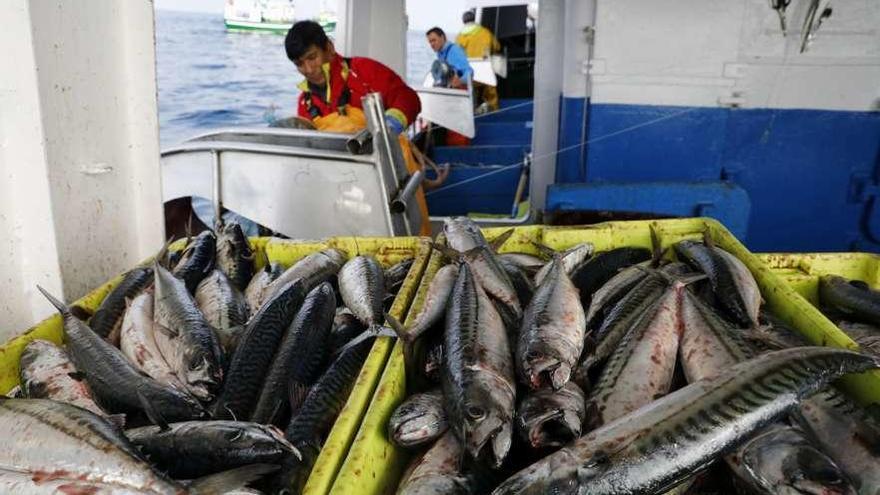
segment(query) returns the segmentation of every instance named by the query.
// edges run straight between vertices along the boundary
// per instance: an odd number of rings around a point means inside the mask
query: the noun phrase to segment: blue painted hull
[[[731,222],[749,248],[755,251],[828,251],[849,250],[880,251],[880,211],[874,204],[880,193],[880,112],[861,112],[779,109],[745,109],[599,104],[580,98],[561,98],[556,183],[549,189],[546,208],[552,212],[604,210],[687,216],[701,213]],[[519,161],[530,145],[529,105],[479,120],[473,147],[437,149],[436,159],[455,164],[449,184],[470,179]],[[468,212],[509,213],[520,169],[516,167],[428,196],[432,215],[464,214]],[[724,183],[745,193],[730,194]]]
[[[624,181],[628,182],[667,181],[727,180],[743,188],[752,200],[746,244],[754,251],[879,250],[880,246],[869,239],[862,227],[871,220],[863,215],[866,205],[852,197],[850,192],[853,176],[874,177],[880,155],[880,114],[868,112],[762,109],[737,109],[591,104],[589,108],[589,132],[585,165],[558,162],[557,176],[567,182]]]

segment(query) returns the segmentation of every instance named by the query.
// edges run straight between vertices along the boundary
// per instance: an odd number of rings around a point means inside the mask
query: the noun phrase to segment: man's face
[[[427,37],[428,42],[433,51],[438,52],[442,49],[446,41],[445,37],[439,35],[435,33],[429,33]]]
[[[298,70],[310,83],[319,86],[326,84],[325,75],[322,69],[322,65],[331,61],[335,52],[331,43],[328,43],[326,47],[320,48],[315,45],[310,46],[305,52],[295,63]]]

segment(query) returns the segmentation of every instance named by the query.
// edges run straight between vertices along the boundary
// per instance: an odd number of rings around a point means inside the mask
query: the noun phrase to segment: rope
[[[532,157],[533,162],[541,159],[548,158],[585,145],[594,143],[648,126],[667,120],[678,117],[698,109],[695,107],[637,124],[605,135],[594,138],[544,154]],[[474,177],[426,192],[426,196],[441,192],[497,174],[512,168],[522,166],[522,162],[516,162]]]

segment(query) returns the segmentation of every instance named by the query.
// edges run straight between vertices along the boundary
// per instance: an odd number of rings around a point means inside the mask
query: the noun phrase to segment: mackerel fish
[[[730,454],[725,456],[725,462],[741,482],[753,492],[771,495],[778,493],[833,494],[854,493],[847,477],[831,458],[814,446],[801,430],[778,422],[763,431]],[[680,348],[684,372],[689,382],[711,378],[735,364],[751,357],[755,353],[742,337],[742,331],[734,328],[688,290],[683,301],[682,313],[684,332]],[[814,400],[815,396],[803,399],[802,404]]]
[[[298,452],[284,437],[282,432],[275,427],[250,422],[236,421],[191,421],[170,424],[166,427],[148,426],[126,430],[125,435],[148,459],[164,472],[177,479],[192,479],[250,464],[278,464],[299,456]]]
[[[755,432],[787,414],[804,398],[841,375],[880,367],[880,360],[847,350],[829,348],[809,347],[788,349],[768,353],[729,368],[711,379],[697,381],[585,435],[571,444],[513,475],[496,489],[492,494],[563,494],[588,493],[592,495],[613,494],[657,494],[671,488],[705,467],[715,458],[741,445]]]
[[[285,436],[301,453],[302,461],[288,464],[283,467],[273,485],[274,490],[285,489],[289,493],[301,493],[319,453],[324,438],[330,430],[346,401],[375,340],[371,337],[355,344],[342,351],[310,390],[297,414],[286,428]]]
[[[582,268],[588,261],[594,250],[592,243],[580,243],[569,248],[562,253],[557,255],[561,261],[563,271],[568,277]],[[534,281],[536,286],[540,285],[552,268],[553,260],[546,264],[535,274]]]
[[[156,333],[163,336],[157,338],[157,343],[168,364],[172,366],[187,391],[201,400],[210,401],[222,383],[224,356],[220,341],[215,331],[206,320],[184,283],[156,262],[153,268],[156,274],[154,316]]]
[[[581,301],[585,308],[589,308],[591,296],[622,269],[631,265],[645,261],[651,258],[651,251],[643,248],[623,247],[599,253],[575,269],[570,276],[573,283],[580,292]]]
[[[859,281],[851,281],[835,275],[821,276],[819,282],[819,295],[822,305],[845,314],[850,318],[877,325],[880,324],[880,292],[871,289],[866,283]]]
[[[260,251],[263,255],[265,262],[262,269],[258,270],[254,275],[244,291],[245,298],[251,313],[256,313],[260,306],[264,297],[264,293],[268,291],[269,285],[281,275],[284,271],[280,264],[276,263],[270,263],[263,252]]]
[[[504,325],[492,302],[475,279],[468,264],[461,264],[447,310],[444,347],[445,351],[442,384],[451,426],[472,458],[479,458],[485,446],[489,444],[491,463],[499,467],[510,450],[516,391],[512,358]]]
[[[185,391],[183,384],[176,375],[175,371],[163,356],[155,340],[154,303],[153,290],[148,290],[134,298],[131,302],[124,318],[120,338],[120,349],[134,366],[158,382]]]
[[[16,447],[0,450],[0,488],[16,487],[15,493],[51,493],[53,486],[61,493],[95,493],[78,489],[83,486],[99,486],[106,493],[182,494],[188,491],[182,486],[158,473],[142,459],[138,451],[115,426],[93,413],[64,403],[40,399],[0,399],[0,429],[6,442]],[[30,485],[18,477],[18,484],[12,484],[16,473],[26,475],[32,479]],[[44,481],[50,483],[50,487],[41,487]],[[65,487],[76,489],[65,491]]]
[[[588,410],[592,416],[589,420],[594,427],[601,426],[626,415],[667,394],[671,388],[682,325],[680,313],[683,284],[675,281],[668,287],[663,295],[627,333],[607,362],[588,400]]]
[[[581,436],[582,428],[586,415],[584,392],[573,382],[568,382],[559,390],[544,388],[537,391],[530,391],[522,401],[517,410],[516,425],[520,436],[534,448],[560,447]]]
[[[488,247],[489,245],[482,233],[480,229],[473,220],[467,217],[449,217],[444,220],[443,230],[447,243],[451,249],[460,252],[465,252],[478,247]]]
[[[301,280],[304,288],[307,292],[323,282],[331,280],[339,271],[346,262],[347,256],[343,251],[332,248],[312,253],[299,260],[277,277],[262,293],[251,306],[254,311],[266,301],[289,283],[296,280]]]
[[[21,389],[25,397],[36,399],[50,399],[70,404],[90,411],[101,416],[107,415],[94,401],[86,383],[82,380],[76,380],[77,372],[66,351],[53,343],[42,339],[34,339],[25,346],[22,352],[20,360],[20,377]]]
[[[240,225],[234,222],[219,226],[218,231],[216,250],[216,265],[229,279],[239,291],[244,291],[254,275],[254,252]]]
[[[367,327],[373,330],[384,323],[384,306],[385,290],[384,271],[376,259],[371,256],[356,256],[343,265],[338,276],[340,293],[345,306]]]
[[[457,495],[470,495],[472,492],[469,480],[461,473],[461,461],[463,449],[459,440],[450,432],[441,437],[434,445],[414,462],[409,473],[404,476],[404,480],[397,491],[397,495],[434,495],[438,494]]]
[[[227,353],[233,351],[249,316],[248,306],[244,296],[222,270],[215,269],[198,284],[195,293],[195,302],[207,321],[216,332],[222,346]]]
[[[713,246],[708,246],[700,242],[685,240],[675,245],[676,252],[691,265],[703,271],[709,278],[714,293],[728,313],[738,325],[751,328],[758,326],[758,315],[760,308],[760,292],[754,279],[742,262],[728,252]]]
[[[92,330],[115,345],[118,345],[120,327],[126,311],[127,300],[132,299],[136,296],[153,282],[153,269],[146,267],[134,269],[126,273],[120,283],[102,300],[101,304],[89,321],[89,325]]]
[[[264,381],[251,421],[266,424],[282,424],[282,418],[288,418],[291,412],[296,413],[309,389],[320,376],[330,351],[330,333],[336,306],[336,298],[334,290],[328,282],[324,282],[308,294],[279,345]]]
[[[548,385],[558,390],[568,381],[582,351],[584,343],[585,317],[577,291],[565,272],[562,261],[558,258],[551,263],[551,269],[541,282],[524,314],[516,348],[516,362],[520,381],[534,390]]]
[[[416,447],[435,441],[449,429],[448,421],[444,406],[442,391],[437,389],[426,392],[412,395],[403,401],[392,414],[388,424],[388,437],[397,445],[404,447]]]
[[[84,377],[89,389],[102,407],[114,413],[142,410],[152,415],[158,414],[167,421],[194,419],[203,416],[204,410],[198,401],[181,391],[155,381],[143,374],[130,363],[120,350],[114,347],[95,333],[84,323],[72,315],[67,307],[39,286],[40,290],[62,315],[65,338],[68,352],[77,371]]]
[[[193,294],[200,281],[211,272],[214,267],[216,256],[216,236],[211,230],[205,230],[189,242],[182,254],[180,259],[171,271],[177,277],[184,281],[186,289]]]
[[[289,283],[269,299],[251,318],[231,358],[223,387],[213,407],[213,419],[244,419],[250,417],[256,405],[266,375],[270,367],[277,348],[306,295],[303,282],[298,280]]]

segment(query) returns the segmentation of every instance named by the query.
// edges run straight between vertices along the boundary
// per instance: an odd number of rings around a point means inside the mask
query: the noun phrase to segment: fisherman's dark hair
[[[462,22],[464,23],[475,22],[475,11],[473,9],[465,11],[462,15]]]
[[[287,56],[294,63],[305,54],[305,53],[312,45],[324,50],[330,41],[322,27],[317,22],[309,20],[303,20],[295,23],[288,32],[285,39],[285,48]]]
[[[441,37],[446,38],[445,32],[439,27],[434,26],[426,32],[426,36],[427,36],[433,33]]]

